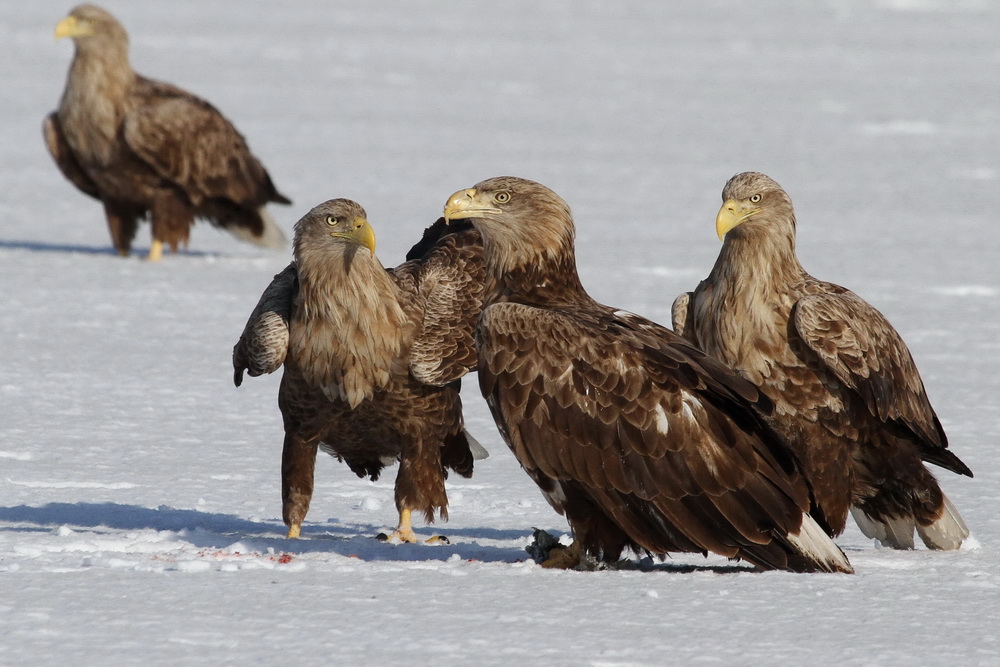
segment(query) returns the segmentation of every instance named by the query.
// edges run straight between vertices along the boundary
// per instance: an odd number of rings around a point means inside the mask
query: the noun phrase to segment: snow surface
[[[130,30],[136,69],[206,96],[234,120],[295,206],[272,210],[285,231],[310,207],[330,197],[353,197],[368,209],[384,264],[395,265],[451,192],[500,173],[534,178],[557,190],[575,208],[581,274],[594,297],[665,322],[674,296],[706,275],[719,249],[712,225],[724,181],[739,170],[763,170],[784,185],[797,205],[802,261],[815,275],[850,286],[885,312],[910,344],[953,448],[977,474],[972,480],[941,472],[942,482],[976,537],[960,553],[880,550],[852,526],[839,540],[857,569],[856,576],[759,573],[723,559],[681,555],[649,571],[549,572],[525,559],[533,525],[563,535],[567,529],[501,443],[472,378],[465,390],[469,426],[492,453],[471,478],[449,482],[452,520],[420,531],[447,535],[451,546],[387,545],[372,538],[395,522],[391,479],[369,484],[326,456],[319,461],[316,494],[301,541],[282,539],[279,482],[281,430],[275,375],[233,388],[229,352],[260,292],[291,254],[258,251],[204,225],[196,228],[189,251],[147,264],[148,225],[139,230],[136,258],[113,255],[100,207],[63,180],[42,145],[40,121],[57,104],[73,48],[51,34],[70,4],[8,1],[0,5],[0,278],[4,295],[0,328],[0,664],[388,664],[821,664],[1000,665],[1000,468],[996,459],[1000,426],[1000,274],[997,269],[1000,118],[1000,4],[994,0],[654,1],[376,2],[114,2],[105,3]]]

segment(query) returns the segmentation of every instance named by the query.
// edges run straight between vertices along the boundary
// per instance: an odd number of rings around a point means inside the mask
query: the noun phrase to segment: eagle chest
[[[788,345],[787,329],[793,301],[785,294],[754,286],[750,289],[708,289],[696,297],[695,325],[698,341],[706,352],[740,371],[752,381],[760,385],[773,375],[775,364],[787,367],[801,364]]]

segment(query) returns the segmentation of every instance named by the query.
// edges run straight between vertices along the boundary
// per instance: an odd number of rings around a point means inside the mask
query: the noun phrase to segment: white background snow
[[[300,541],[283,540],[279,485],[281,432],[276,375],[233,387],[229,352],[261,290],[291,255],[256,250],[204,225],[196,228],[189,251],[147,264],[148,226],[141,227],[132,259],[113,255],[100,206],[64,181],[43,147],[40,121],[58,102],[73,49],[52,32],[71,4],[46,1],[0,4],[0,660],[4,664],[526,664],[1000,664],[1000,467],[998,461],[1000,366],[1000,228],[1000,5],[994,0],[654,1],[381,2],[105,2],[131,32],[135,68],[207,97],[235,122],[295,206],[272,209],[285,231],[309,208],[331,197],[350,197],[367,208],[385,265],[396,265],[453,191],[505,173],[541,180],[575,208],[580,274],[596,299],[667,323],[672,299],[707,274],[720,247],[712,229],[722,186],[738,170],[763,170],[785,186],[797,206],[801,260],[813,274],[854,288],[884,312],[907,339],[955,452],[977,473],[975,479],[938,475],[976,538],[958,553],[880,550],[853,526],[838,540],[858,570],[856,576],[759,573],[720,558],[681,555],[650,571],[550,572],[533,565],[523,551],[534,525],[563,535],[567,529],[501,443],[472,377],[464,391],[470,428],[492,453],[471,478],[450,480],[451,522],[417,530],[447,535],[451,546],[386,545],[372,538],[395,523],[391,470],[377,483],[364,482],[327,456],[319,460],[316,495]]]

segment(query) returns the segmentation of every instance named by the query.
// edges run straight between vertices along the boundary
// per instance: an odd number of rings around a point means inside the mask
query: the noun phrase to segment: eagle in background
[[[680,295],[673,304],[674,329],[757,385],[776,405],[769,419],[794,449],[812,486],[821,518],[836,535],[844,530],[849,509],[864,534],[894,548],[914,548],[914,528],[929,549],[958,549],[970,531],[923,461],[972,477],[970,469],[948,449],[947,437],[929,401],[913,359],[902,338],[879,311],[845,287],[815,279],[802,268],[795,253],[796,220],[790,198],[776,182],[762,173],[748,172],[731,177],[721,194],[724,201],[717,217],[717,233],[724,243],[714,268],[693,292]]]
[[[406,262],[388,271],[374,255],[375,239],[364,210],[353,201],[335,198],[316,207],[295,224],[292,264],[276,276],[261,297],[233,351],[234,381],[239,386],[246,370],[252,377],[284,367],[278,400],[285,431],[282,459],[283,518],[290,537],[298,537],[313,494],[315,461],[319,447],[346,463],[359,476],[376,480],[385,466],[400,461],[394,492],[400,521],[389,539],[412,542],[416,540],[410,514],[418,511],[430,523],[436,514],[447,520],[446,476],[449,469],[469,478],[474,460],[487,454],[464,429],[459,379],[476,366],[473,331],[481,309],[484,284],[483,252],[480,235],[469,226],[457,229],[446,227],[443,220],[429,228]]]
[[[221,113],[207,102],[172,85],[148,79],[134,72],[129,61],[127,32],[111,14],[95,5],[80,5],[56,26],[56,38],[71,37],[76,47],[59,108],[44,119],[43,132],[47,147],[63,175],[84,193],[102,201],[113,244],[121,256],[128,256],[140,219],[151,219],[152,241],[148,259],[160,260],[164,243],[174,251],[188,243],[190,228],[196,218],[205,219],[243,240],[268,248],[283,248],[287,239],[265,210],[267,202],[292,203],[276,189],[263,165],[250,151],[244,138]]]
[[[570,523],[577,549],[606,562],[616,561],[625,549],[656,554],[709,551],[769,569],[852,572],[846,557],[808,513],[811,494],[788,447],[763,423],[757,411],[769,411],[771,402],[750,383],[669,330],[639,316],[599,304],[586,293],[578,277],[574,252],[574,226],[568,205],[550,189],[526,179],[499,176],[453,194],[445,205],[446,220],[470,221],[482,235],[486,256],[487,289],[476,335],[480,387],[504,440],[548,501]]]

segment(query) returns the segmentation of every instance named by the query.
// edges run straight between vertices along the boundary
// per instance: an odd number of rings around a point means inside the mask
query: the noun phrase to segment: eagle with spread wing
[[[725,242],[711,273],[693,292],[680,295],[673,305],[674,329],[757,384],[776,405],[770,420],[796,451],[815,493],[819,514],[835,536],[844,530],[849,510],[865,534],[895,548],[914,548],[914,529],[930,549],[958,549],[969,533],[963,520],[923,461],[972,477],[970,469],[951,451],[942,426],[931,405],[911,354],[899,334],[879,311],[845,287],[815,279],[802,268],[795,253],[796,221],[789,195],[773,180],[762,173],[748,172],[731,177],[722,192],[723,204],[717,217],[717,234]]]
[[[487,291],[476,333],[479,384],[504,440],[550,504],[569,521],[577,548],[604,561],[616,561],[625,549],[656,554],[709,551],[765,568],[801,571],[853,571],[846,557],[808,513],[811,494],[788,447],[765,424],[757,412],[770,410],[770,401],[748,381],[663,327],[636,315],[599,304],[588,295],[578,277],[574,253],[574,226],[568,205],[550,189],[525,179],[499,176],[451,195],[445,207],[446,220],[470,220],[482,235],[486,256]]]
[[[165,243],[175,252],[179,245],[187,245],[191,226],[196,218],[205,219],[243,240],[268,248],[283,248],[287,239],[265,209],[267,202],[292,203],[278,192],[265,168],[249,149],[244,138],[226,118],[209,103],[176,87],[138,75],[130,65],[126,30],[110,13],[94,5],[80,5],[56,26],[56,38],[72,37],[76,51],[58,109],[47,116],[42,127],[47,147],[63,175],[82,192],[102,202],[114,247],[123,256],[128,255],[140,220],[150,218],[153,238],[148,258],[160,260]]]
[[[376,480],[385,466],[400,461],[394,491],[400,522],[389,539],[416,542],[410,515],[419,511],[428,522],[448,516],[445,480],[449,469],[469,478],[475,461],[486,453],[464,429],[459,379],[476,366],[473,333],[481,308],[485,277],[481,236],[470,226],[449,229],[442,220],[430,227],[406,263],[386,270],[374,255],[375,237],[364,210],[352,200],[334,199],[315,207],[295,225],[292,264],[276,276],[264,292],[233,351],[234,381],[238,387],[247,371],[252,377],[284,368],[278,400],[285,431],[282,459],[283,518],[290,537],[298,537],[313,494],[315,462],[319,447],[344,462],[359,476]]]

